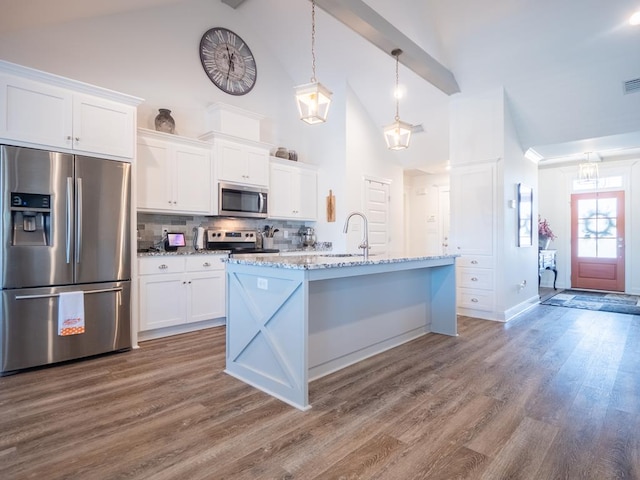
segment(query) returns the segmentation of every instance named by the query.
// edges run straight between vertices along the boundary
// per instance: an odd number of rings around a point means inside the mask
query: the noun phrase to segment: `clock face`
[[[217,27],[209,30],[203,35],[200,44],[200,58],[204,69],[210,80],[219,88],[230,95],[245,95],[254,87],[257,76],[256,62],[251,51],[245,42],[236,33],[224,28]]]

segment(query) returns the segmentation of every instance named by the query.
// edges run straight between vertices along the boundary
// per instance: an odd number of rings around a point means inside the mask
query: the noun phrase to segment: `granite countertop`
[[[380,255],[370,254],[368,260],[365,261],[363,256],[358,254],[329,254],[313,255],[279,256],[278,255],[268,256],[260,256],[244,255],[240,257],[225,259],[223,261],[234,264],[265,266],[288,269],[305,269],[303,270],[370,265],[385,264],[418,261],[457,258],[459,255],[412,256],[404,255]]]
[[[159,251],[142,252],[138,252],[136,256],[140,257],[172,256],[193,255],[226,255],[230,254],[230,250],[196,250],[192,248],[180,248],[174,252],[168,252],[163,250]]]

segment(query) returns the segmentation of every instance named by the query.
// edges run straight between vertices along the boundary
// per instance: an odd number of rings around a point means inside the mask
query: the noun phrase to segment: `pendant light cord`
[[[312,68],[311,83],[316,83],[316,69],[315,46],[315,0],[310,1],[312,5],[311,20],[312,18],[311,41]]]
[[[396,100],[396,109],[395,122],[399,121],[399,56],[403,51],[400,49],[395,49],[390,53],[396,57],[395,86],[394,96]]]

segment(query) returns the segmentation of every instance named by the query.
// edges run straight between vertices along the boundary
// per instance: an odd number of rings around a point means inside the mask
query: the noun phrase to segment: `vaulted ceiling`
[[[524,150],[532,148],[543,157],[542,163],[556,161],[559,157],[580,155],[587,151],[598,151],[603,159],[637,155],[640,150],[640,91],[625,93],[624,82],[640,78],[640,26],[629,26],[628,18],[640,5],[638,0],[462,0],[345,0],[345,4],[369,8],[452,74],[464,96],[504,88],[517,134]],[[393,120],[395,63],[389,52],[371,43],[336,17],[331,5],[341,3],[334,0],[317,0],[316,49],[318,79],[331,88],[331,82],[347,82],[380,128]],[[237,3],[236,10],[252,28],[259,32],[295,83],[306,83],[310,76],[310,4],[308,0],[230,0],[224,3]],[[448,160],[448,105],[451,97],[403,65],[400,70],[400,82],[407,91],[400,104],[400,116],[405,121],[423,126],[424,132],[415,135],[412,149],[398,153],[397,159],[408,168],[436,171]],[[136,9],[150,8],[167,3],[182,3],[187,9],[191,0],[111,0],[107,2],[89,2],[82,0],[0,0],[0,32]],[[359,18],[352,18],[352,26],[359,23]]]

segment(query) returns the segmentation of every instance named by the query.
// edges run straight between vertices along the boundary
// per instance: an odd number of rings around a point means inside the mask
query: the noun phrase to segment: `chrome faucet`
[[[364,225],[364,236],[362,241],[358,248],[363,249],[364,260],[368,260],[369,251],[368,230],[368,222],[367,218],[364,214],[360,212],[354,211],[347,216],[344,227],[343,232],[346,234],[348,231],[348,227],[350,218],[354,216],[359,216],[363,219]]]

